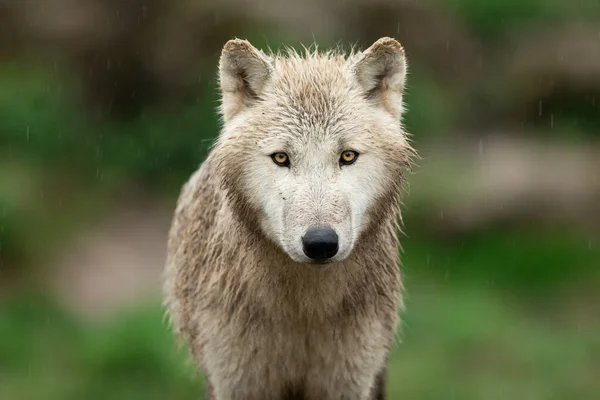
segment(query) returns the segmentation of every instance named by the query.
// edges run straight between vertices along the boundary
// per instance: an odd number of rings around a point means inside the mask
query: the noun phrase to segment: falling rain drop
[[[544,101],[539,101],[538,114],[540,116],[542,116],[543,102]]]
[[[550,119],[550,128],[553,129],[554,127],[554,114],[551,114]]]

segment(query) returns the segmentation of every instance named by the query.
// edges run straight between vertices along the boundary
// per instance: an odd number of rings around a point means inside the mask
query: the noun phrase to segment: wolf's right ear
[[[222,51],[219,66],[219,78],[222,97],[221,112],[225,121],[229,120],[245,107],[249,106],[252,102],[259,98],[273,71],[271,60],[262,52],[257,49],[245,40],[235,39],[227,42]]]

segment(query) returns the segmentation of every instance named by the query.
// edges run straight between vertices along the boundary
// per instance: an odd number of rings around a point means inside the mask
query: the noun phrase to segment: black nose
[[[314,227],[308,229],[304,236],[302,238],[303,246],[303,250],[306,256],[314,260],[323,261],[332,257],[335,256],[339,248],[338,237],[335,231],[328,227]]]

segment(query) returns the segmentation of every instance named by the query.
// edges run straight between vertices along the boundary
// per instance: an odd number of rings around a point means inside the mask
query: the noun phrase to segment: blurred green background
[[[404,203],[403,269],[407,291],[401,343],[395,347],[389,369],[390,399],[600,399],[600,3],[596,0],[306,0],[218,1],[160,0],[0,0],[0,399],[201,399],[203,383],[183,351],[178,351],[162,317],[160,283],[168,228],[179,188],[205,156],[218,131],[216,67],[221,47],[231,37],[249,38],[257,47],[319,43],[320,47],[354,43],[364,48],[382,36],[393,36],[405,44],[410,64],[406,124],[422,157],[410,179]]]

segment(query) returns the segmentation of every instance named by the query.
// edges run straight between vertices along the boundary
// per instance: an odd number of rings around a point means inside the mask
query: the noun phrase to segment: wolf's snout
[[[303,249],[306,256],[314,260],[320,261],[324,261],[335,256],[339,250],[338,236],[332,228],[328,227],[313,227],[308,229],[304,236],[302,237]]]

